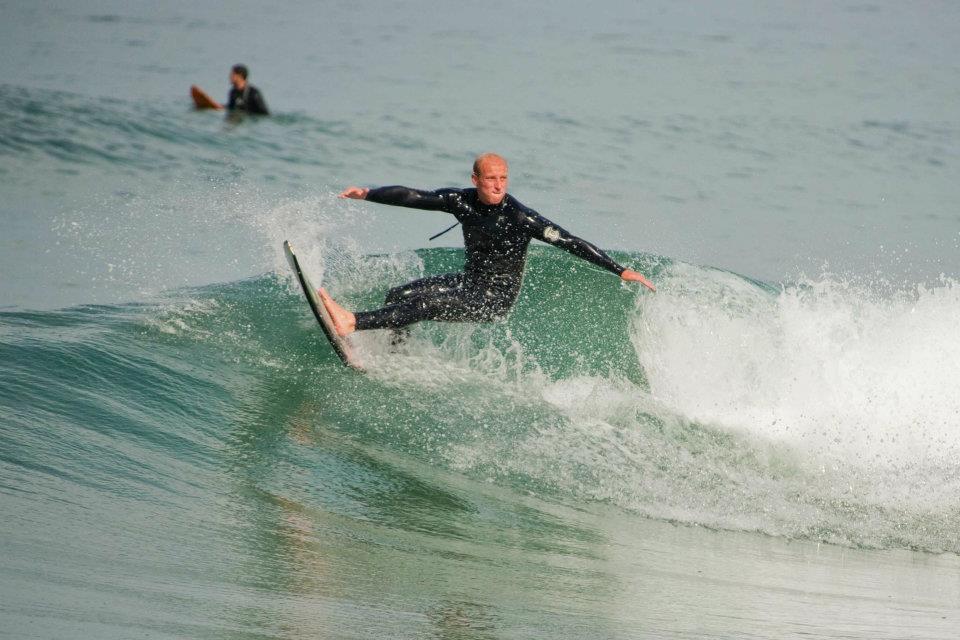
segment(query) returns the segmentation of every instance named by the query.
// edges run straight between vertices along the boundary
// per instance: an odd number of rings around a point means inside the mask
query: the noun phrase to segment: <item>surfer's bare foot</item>
[[[344,308],[333,300],[324,288],[319,288],[318,294],[323,304],[330,316],[337,334],[342,337],[354,332],[356,323],[354,314]]]

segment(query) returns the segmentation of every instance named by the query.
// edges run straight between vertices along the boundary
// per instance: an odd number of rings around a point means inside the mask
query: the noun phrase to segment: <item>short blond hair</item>
[[[489,160],[494,160],[502,162],[506,166],[508,166],[507,160],[498,154],[490,152],[484,153],[477,156],[473,164],[473,175],[480,176],[480,171],[483,163]]]

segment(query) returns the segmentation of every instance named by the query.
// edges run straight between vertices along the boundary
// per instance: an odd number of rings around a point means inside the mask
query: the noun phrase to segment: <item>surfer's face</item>
[[[231,71],[229,78],[231,84],[238,89],[242,89],[244,86],[246,81],[244,77],[237,72]]]
[[[479,172],[472,175],[472,180],[477,189],[479,200],[485,205],[498,205],[506,195],[508,186],[508,168],[506,162],[491,158],[482,162]]]

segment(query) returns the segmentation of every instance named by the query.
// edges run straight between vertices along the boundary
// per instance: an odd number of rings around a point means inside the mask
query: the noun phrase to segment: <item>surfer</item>
[[[506,316],[516,300],[520,290],[528,246],[531,240],[536,239],[565,250],[574,255],[618,275],[621,279],[640,283],[655,292],[655,286],[639,273],[623,267],[594,245],[569,233],[521,203],[507,193],[508,179],[508,162],[497,154],[489,153],[478,156],[473,165],[472,179],[475,189],[448,188],[426,191],[397,186],[375,188],[349,187],[339,197],[426,210],[443,211],[454,215],[463,229],[465,252],[464,272],[428,277],[391,289],[386,295],[384,307],[372,311],[350,312],[334,301],[323,287],[318,292],[339,336],[344,336],[356,331],[382,328],[399,329],[423,320],[458,322],[489,322]]]
[[[236,64],[231,68],[230,81],[232,86],[228,98],[226,109],[232,113],[237,112],[242,112],[253,115],[270,115],[261,92],[247,80],[249,72],[246,66],[242,64]]]
[[[231,68],[229,79],[231,86],[226,106],[218,103],[196,85],[191,86],[191,95],[197,109],[204,109],[227,110],[231,115],[244,113],[254,115],[269,115],[268,108],[261,92],[254,86],[248,82],[249,69],[243,64],[236,64]]]

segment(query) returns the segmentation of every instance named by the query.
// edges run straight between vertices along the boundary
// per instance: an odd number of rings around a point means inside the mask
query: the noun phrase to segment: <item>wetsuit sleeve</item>
[[[248,99],[247,108],[248,113],[260,115],[270,115],[262,93],[257,89],[253,87]]]
[[[387,186],[370,190],[365,198],[369,201],[397,206],[427,210],[452,212],[453,199],[459,191],[451,189],[445,189],[434,191],[417,190],[401,186]]]
[[[528,223],[528,229],[532,238],[537,239],[566,251],[580,258],[618,275],[622,274],[626,269],[615,261],[602,250],[589,242],[571,234],[535,212],[530,211],[526,218]]]

